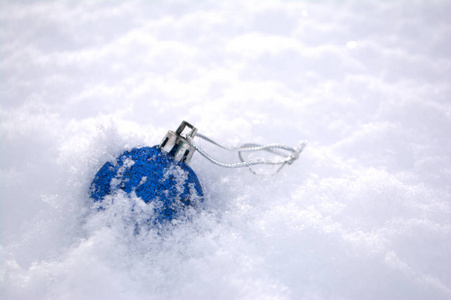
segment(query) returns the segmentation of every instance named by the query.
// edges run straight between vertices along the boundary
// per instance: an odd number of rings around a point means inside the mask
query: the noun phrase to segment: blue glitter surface
[[[191,168],[183,162],[177,162],[169,155],[162,152],[159,146],[151,147],[136,148],[125,152],[116,159],[114,163],[106,162],[96,175],[91,185],[91,197],[95,202],[102,201],[105,196],[116,192],[122,190],[128,194],[133,192],[145,202],[160,201],[160,205],[156,205],[157,221],[173,220],[185,206],[195,206],[192,200],[203,202],[203,194],[201,186],[197,177]]]

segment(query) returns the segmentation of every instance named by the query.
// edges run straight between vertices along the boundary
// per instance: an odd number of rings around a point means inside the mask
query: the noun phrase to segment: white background
[[[1,142],[1,299],[451,299],[451,30],[449,1],[405,1],[241,1],[220,3],[204,1],[175,2],[155,1],[40,1],[0,2]],[[126,206],[105,214],[90,211],[89,184],[104,162],[133,147],[158,144],[168,129],[174,130],[185,119],[206,135],[231,146],[246,142],[296,144],[304,138],[310,142],[298,161],[272,177],[255,176],[246,169],[221,169],[195,154],[191,164],[202,183],[206,198],[202,212],[190,221],[177,224],[163,235],[151,231],[135,236],[124,218],[127,214]],[[237,161],[235,156],[204,144],[209,154],[226,161]]]

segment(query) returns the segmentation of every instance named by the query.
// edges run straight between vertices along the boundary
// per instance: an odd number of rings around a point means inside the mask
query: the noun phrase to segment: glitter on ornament
[[[184,128],[180,128],[176,133],[169,131],[160,146],[136,148],[125,152],[114,161],[105,163],[95,176],[91,186],[91,198],[96,202],[101,202],[105,196],[121,191],[130,194],[134,193],[146,203],[155,202],[156,220],[160,222],[169,221],[177,217],[184,207],[189,206],[196,207],[203,199],[203,192],[199,181],[195,173],[186,163],[191,157],[190,148],[185,145],[184,138],[180,136]],[[191,134],[195,135],[195,127]],[[104,208],[99,204],[100,209]]]

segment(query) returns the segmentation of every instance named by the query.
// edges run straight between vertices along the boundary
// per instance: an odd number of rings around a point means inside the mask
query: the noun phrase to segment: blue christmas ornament
[[[105,163],[96,175],[91,185],[91,198],[98,204],[99,210],[104,208],[103,201],[107,195],[113,195],[117,193],[124,193],[131,196],[135,195],[147,204],[152,203],[155,214],[155,222],[162,223],[176,218],[188,207],[195,207],[203,201],[203,195],[202,188],[195,173],[187,164],[196,150],[209,161],[221,167],[232,168],[249,167],[257,165],[277,166],[277,173],[286,165],[291,165],[299,156],[306,144],[303,140],[298,146],[294,148],[281,144],[260,145],[252,143],[248,143],[238,147],[230,147],[224,146],[197,132],[197,129],[187,122],[183,121],[176,131],[169,131],[158,146],[137,148],[125,152],[112,162]],[[241,162],[227,163],[215,159],[194,143],[193,138],[196,136],[225,150],[236,151]],[[247,161],[243,158],[242,152],[254,152],[257,151],[264,151],[283,158],[278,160],[259,159]],[[133,201],[131,212],[134,212],[135,206]],[[186,128],[191,128],[188,133],[184,132]],[[255,170],[250,169],[253,173],[258,174]],[[287,157],[282,151],[289,153]]]
[[[156,220],[160,222],[172,220],[188,206],[194,206],[203,201],[203,194],[201,186],[195,173],[187,164],[195,151],[186,139],[188,135],[192,139],[198,130],[184,120],[176,132],[169,131],[159,146],[136,148],[125,152],[114,161],[105,163],[96,175],[91,185],[91,198],[96,202],[102,202],[105,196],[116,193],[121,190],[130,195],[134,193],[146,203],[154,202],[155,206]],[[181,135],[186,126],[192,129],[186,136]]]

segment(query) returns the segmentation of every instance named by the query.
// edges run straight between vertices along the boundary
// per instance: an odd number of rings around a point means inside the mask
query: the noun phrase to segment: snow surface
[[[243,1],[230,2],[100,1],[25,1],[15,2],[1,1],[1,238],[0,299],[451,299],[451,42],[450,1],[404,1]],[[298,161],[273,177],[256,176],[246,169],[233,170],[216,167],[199,155],[194,156],[191,164],[201,181],[207,198],[202,212],[188,220],[176,222],[163,233],[150,229],[135,236],[129,218],[143,218],[152,210],[143,206],[131,216],[128,197],[118,196],[115,207],[102,214],[91,211],[88,187],[101,164],[136,146],[157,145],[168,129],[174,130],[185,119],[206,135],[230,145],[246,142],[296,144],[304,138],[310,142]],[[236,156],[202,144],[212,155],[227,161],[236,161]]]

